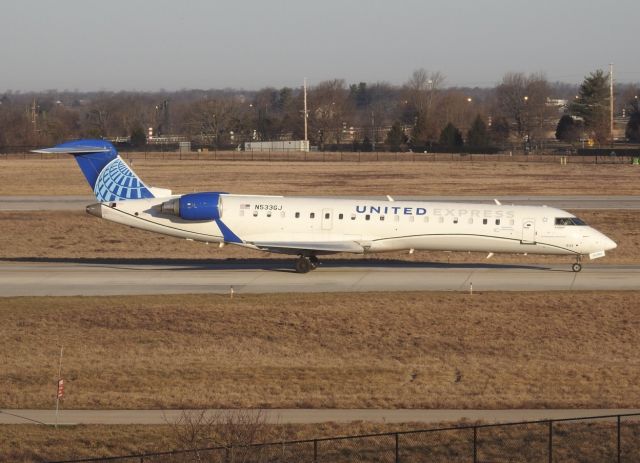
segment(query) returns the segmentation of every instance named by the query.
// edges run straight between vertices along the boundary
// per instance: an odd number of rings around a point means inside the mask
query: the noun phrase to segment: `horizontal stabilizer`
[[[74,147],[53,147],[44,149],[32,150],[31,152],[35,153],[44,154],[79,154],[102,153],[109,152],[111,148],[99,148],[87,146],[85,147],[78,146]]]
[[[311,251],[335,253],[345,252],[350,253],[363,253],[364,249],[361,245],[353,241],[338,241],[316,242],[282,242],[276,241],[274,242],[253,242],[254,245],[261,249],[273,252],[286,252],[291,253],[294,251]]]

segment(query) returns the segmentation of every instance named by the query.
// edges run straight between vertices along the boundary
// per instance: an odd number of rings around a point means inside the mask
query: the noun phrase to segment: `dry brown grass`
[[[182,240],[127,227],[92,217],[82,212],[0,212],[0,222],[2,229],[0,236],[0,259],[22,258],[83,259],[117,258],[188,259],[210,259],[283,257],[275,255],[229,245],[221,249],[216,246]],[[580,217],[618,242],[618,248],[608,253],[606,257],[596,262],[601,263],[640,263],[640,213],[636,211],[577,211]],[[411,261],[442,262],[486,262],[486,254],[472,253],[417,252],[412,255],[399,252],[370,255],[376,259],[397,259]],[[570,263],[572,258],[565,256],[556,257],[509,255],[495,255],[490,262],[499,263]],[[346,259],[363,257],[358,255],[342,254],[331,258]]]
[[[436,293],[243,295],[232,299],[211,295],[140,297],[0,298],[0,351],[4,357],[0,367],[1,408],[47,408],[52,405],[58,346],[65,345],[64,376],[67,380],[66,408],[287,407],[393,407],[443,408],[636,407],[640,399],[640,384],[638,292],[554,293],[552,297],[541,293],[477,294]]]
[[[99,425],[62,427],[58,428],[30,425],[0,425],[0,460],[14,462],[114,456],[175,450],[185,448],[176,438],[175,430],[170,425],[142,426],[109,426]],[[545,423],[516,426],[480,428],[477,435],[477,461],[508,461],[539,462],[548,460],[548,427]],[[617,457],[615,422],[584,422],[558,423],[554,425],[554,461],[572,462],[593,461],[616,461]],[[472,430],[464,429],[427,433],[415,433],[400,435],[399,446],[401,461],[420,461],[467,462],[472,460]],[[379,424],[356,422],[345,424],[328,423],[309,425],[267,425],[258,442],[278,442],[337,436],[371,434],[428,429],[439,426],[418,423],[396,424]],[[319,461],[345,462],[360,461],[393,461],[395,450],[394,436],[376,436],[351,440],[338,440],[318,443]],[[313,443],[305,443],[300,445],[274,446],[250,451],[236,449],[234,455],[238,461],[271,461],[267,457],[280,457],[279,461],[313,461]],[[639,423],[624,419],[621,425],[621,455],[623,461],[631,461],[640,447]],[[194,461],[195,454],[189,453],[168,458],[145,458],[145,461]],[[203,461],[220,461],[225,452],[200,452]],[[240,458],[248,455],[254,456],[249,460]]]
[[[288,195],[492,195],[613,195],[638,194],[637,183],[639,168],[629,165],[605,165],[579,164],[564,166],[558,164],[505,162],[371,162],[365,163],[343,162],[285,162],[134,160],[133,168],[149,185],[170,188],[179,193],[198,191],[226,191],[234,193]],[[90,194],[90,190],[74,160],[68,159],[1,160],[4,180],[0,184],[0,195],[77,195]]]
[[[35,425],[0,425],[0,461],[24,462],[122,455],[166,451],[183,448],[170,425],[120,425],[114,426],[98,425],[65,426],[57,428]],[[362,422],[344,424],[328,423],[305,425],[269,425],[259,442],[274,442],[346,435],[379,433],[430,428],[435,426],[426,426],[420,423],[394,424],[378,424]]]

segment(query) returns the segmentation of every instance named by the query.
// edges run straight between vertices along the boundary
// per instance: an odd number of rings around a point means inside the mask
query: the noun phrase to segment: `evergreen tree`
[[[146,145],[147,141],[146,135],[144,130],[141,126],[137,126],[132,129],[130,136],[130,144],[134,147],[140,147]]]
[[[473,123],[467,134],[467,146],[478,148],[483,148],[489,146],[490,142],[488,133],[486,125],[479,114],[478,114]]]
[[[490,131],[490,137],[493,143],[501,144],[507,142],[509,139],[511,130],[510,125],[507,119],[503,117],[499,117],[494,120],[491,126]]]
[[[353,83],[350,87],[350,96],[354,101],[358,109],[366,108],[370,105],[371,101],[371,94],[367,87],[367,85],[365,82],[361,82],[357,85]]]
[[[640,111],[636,111],[631,114],[628,122],[626,127],[625,134],[628,140],[631,142],[637,143],[640,142]]]
[[[415,120],[415,124],[412,131],[411,142],[412,148],[421,148],[426,146],[428,142],[428,127],[427,120],[425,112],[418,112]]]
[[[579,140],[579,124],[575,121],[573,117],[569,115],[563,115],[558,122],[555,134],[557,140],[568,142],[573,142]]]
[[[583,118],[585,128],[590,131],[595,139],[600,142],[606,141],[610,135],[609,128],[609,75],[605,74],[603,70],[598,70],[586,77],[580,87],[578,97],[571,105],[571,114]]]
[[[373,150],[373,145],[371,141],[368,136],[365,136],[362,142],[361,147],[362,151],[365,152],[372,152]]]
[[[628,140],[636,143],[640,142],[640,105],[637,99],[636,99],[631,102],[632,111],[630,114],[629,120],[626,127],[625,134]]]
[[[441,132],[439,141],[441,145],[451,148],[458,148],[464,145],[462,134],[459,129],[454,126],[450,121]]]
[[[389,146],[391,151],[396,152],[401,150],[401,145],[406,144],[407,138],[399,123],[395,122],[392,126],[387,135],[386,141]]]

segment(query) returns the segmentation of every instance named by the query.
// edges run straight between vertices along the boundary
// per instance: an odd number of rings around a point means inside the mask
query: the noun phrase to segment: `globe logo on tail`
[[[102,202],[107,201],[149,198],[153,197],[150,191],[122,160],[119,156],[107,164],[100,173],[95,183],[94,192],[98,200]]]

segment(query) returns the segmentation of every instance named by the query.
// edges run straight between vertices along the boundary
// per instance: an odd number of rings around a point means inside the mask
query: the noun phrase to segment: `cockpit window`
[[[584,221],[576,217],[562,217],[558,218],[555,218],[555,225],[560,226],[585,226],[586,224]]]

